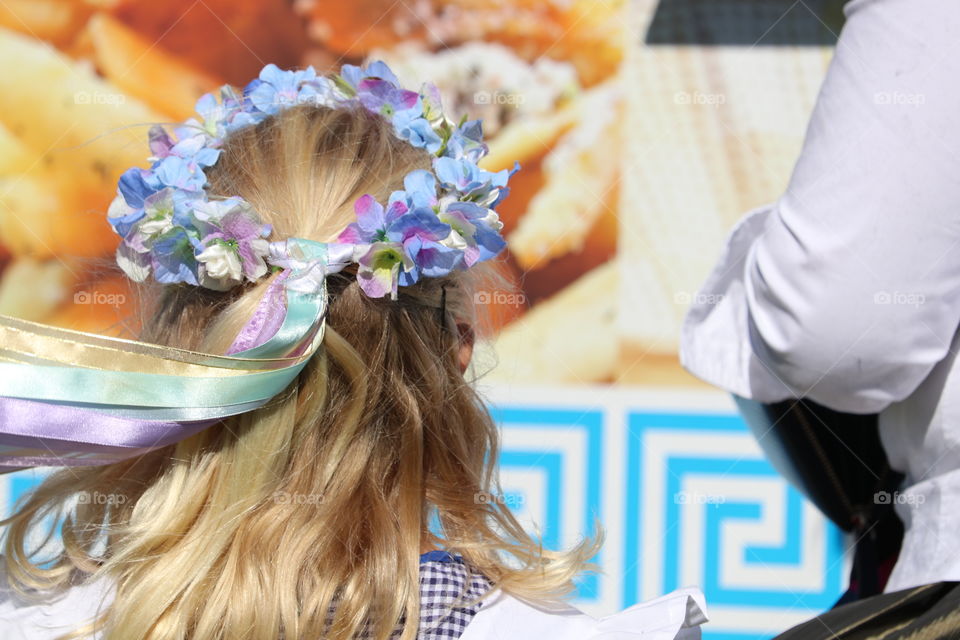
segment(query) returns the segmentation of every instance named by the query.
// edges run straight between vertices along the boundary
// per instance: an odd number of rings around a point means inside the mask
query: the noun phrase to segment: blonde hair
[[[106,640],[354,638],[364,634],[383,640],[403,624],[403,640],[416,637],[419,618],[419,558],[425,539],[457,554],[501,590],[527,600],[550,602],[565,596],[599,544],[587,541],[569,552],[550,552],[524,530],[495,494],[498,432],[486,407],[459,368],[459,325],[476,323],[472,292],[482,267],[402,287],[398,301],[367,298],[350,272],[331,276],[329,318],[323,345],[292,385],[263,408],[224,421],[167,448],[108,466],[70,468],[53,473],[21,503],[7,523],[5,549],[8,577],[18,590],[58,591],[81,579],[109,578],[116,588],[114,600],[93,623],[64,637],[77,639],[99,629]],[[430,167],[427,154],[396,138],[388,122],[363,110],[296,107],[231,135],[209,177],[214,193],[241,196],[253,204],[279,238],[297,236],[328,242],[354,218],[353,201],[367,192],[384,202],[411,169]],[[223,353],[252,313],[271,278],[220,294],[184,285],[142,293],[155,304],[144,313],[142,340]],[[33,557],[27,539],[52,514],[62,521],[63,553],[45,565]],[[74,502],[80,492],[123,496],[123,500]],[[439,525],[439,539],[429,529],[433,517]]]

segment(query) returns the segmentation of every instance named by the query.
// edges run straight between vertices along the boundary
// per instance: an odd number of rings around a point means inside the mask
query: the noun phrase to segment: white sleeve
[[[55,597],[35,601],[21,597],[10,585],[4,567],[4,559],[0,555],[0,637],[4,640],[54,640],[92,621],[114,598],[114,589],[105,579],[74,585]],[[92,640],[98,640],[103,637],[102,630],[92,635]]]
[[[527,603],[497,590],[484,600],[480,610],[467,626],[459,640],[527,640],[533,638],[547,638],[555,640],[698,640],[701,636],[701,625],[707,622],[706,609],[702,592],[694,587],[687,587],[646,602],[640,603],[620,612],[597,619],[569,606],[549,608]]]
[[[768,402],[803,395],[837,410],[871,414],[909,395],[945,355],[960,320],[960,96],[960,4],[955,0],[854,0],[846,6],[847,20],[810,122],[802,152],[785,194],[775,203],[750,214],[734,229],[721,259],[683,322],[680,360],[693,374],[742,396]]]

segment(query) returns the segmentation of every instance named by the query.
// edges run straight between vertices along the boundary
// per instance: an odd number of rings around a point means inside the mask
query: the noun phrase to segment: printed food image
[[[622,382],[693,384],[679,368],[675,351],[684,295],[693,295],[733,219],[782,190],[801,139],[795,120],[808,112],[827,54],[817,51],[724,52],[709,59],[695,46],[645,47],[640,36],[657,5],[655,1],[575,0],[496,2],[489,0],[426,0],[410,3],[381,0],[224,0],[148,2],[144,0],[6,0],[0,4],[0,59],[13,60],[0,75],[0,313],[83,330],[132,337],[134,304],[112,263],[117,240],[104,217],[122,170],[144,164],[143,145],[150,124],[179,122],[192,115],[196,98],[226,82],[242,86],[268,61],[286,67],[313,65],[321,74],[374,57],[387,61],[407,86],[429,80],[438,85],[450,115],[482,118],[490,150],[482,165],[492,171],[522,165],[510,181],[511,195],[498,207],[509,249],[497,265],[500,282],[476,297],[491,319],[492,341],[498,363],[485,380],[520,384]],[[810,78],[811,93],[797,96],[777,95],[782,119],[770,119],[771,108],[721,101],[719,96],[738,94],[755,75]]]

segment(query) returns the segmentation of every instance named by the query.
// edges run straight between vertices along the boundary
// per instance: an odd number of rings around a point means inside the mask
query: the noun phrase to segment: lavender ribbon
[[[219,419],[177,422],[126,418],[74,406],[4,397],[0,401],[0,466],[20,468],[27,466],[66,466],[110,463],[158,449],[188,437],[216,423]]]
[[[289,271],[284,271],[271,283],[250,319],[240,332],[227,352],[227,355],[233,355],[239,352],[254,348],[264,343],[277,333],[283,322],[286,311],[284,282],[289,275]]]

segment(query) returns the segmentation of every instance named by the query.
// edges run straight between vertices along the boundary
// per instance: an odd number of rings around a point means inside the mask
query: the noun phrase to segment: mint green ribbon
[[[88,405],[92,409],[137,416],[142,419],[190,419],[200,415],[209,418],[230,415],[262,405],[289,385],[307,364],[307,360],[283,368],[239,375],[198,377],[91,369],[75,367],[13,363],[0,363],[0,389],[3,396],[51,402]],[[307,354],[319,344],[323,336],[327,299],[325,279],[329,254],[328,245],[303,239],[291,239],[274,247],[278,264],[292,271],[285,282],[286,313],[276,334],[261,345],[233,354],[237,357],[264,359],[287,357],[297,348]],[[344,264],[338,257],[332,270],[339,270]]]

